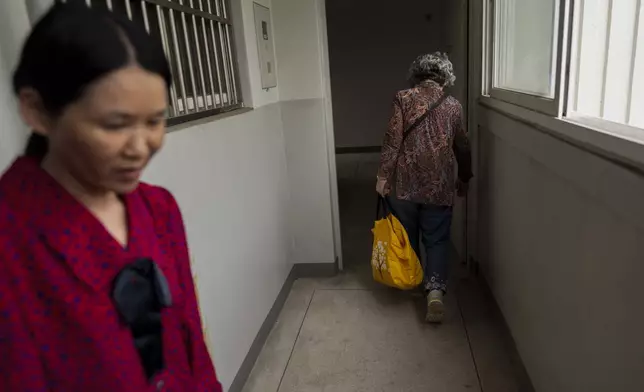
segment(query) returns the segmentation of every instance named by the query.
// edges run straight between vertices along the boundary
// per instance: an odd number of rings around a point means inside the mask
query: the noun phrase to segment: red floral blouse
[[[19,158],[0,179],[0,391],[33,392],[140,392],[145,391],[222,392],[205,344],[190,266],[183,223],[179,208],[170,193],[164,189],[143,184],[135,191],[125,196],[129,222],[128,247],[122,247],[87,209],[70,195],[31,158]],[[166,366],[151,379],[146,376],[129,328],[124,325],[115,308],[111,297],[112,281],[124,266],[141,257],[152,259],[165,276],[173,304],[161,312],[163,358]]]
[[[403,133],[425,113],[430,106],[438,101],[444,93],[437,83],[429,81],[414,88],[397,93],[393,105],[393,112],[383,143],[380,169],[377,177],[387,179],[389,188],[395,191],[396,198],[415,202],[448,206],[453,205],[455,190],[455,159],[458,164],[458,174],[461,181],[468,182],[472,176],[471,165],[471,151],[467,135],[463,125],[461,104],[450,95],[439,105],[419,124],[413,129],[403,144]]]

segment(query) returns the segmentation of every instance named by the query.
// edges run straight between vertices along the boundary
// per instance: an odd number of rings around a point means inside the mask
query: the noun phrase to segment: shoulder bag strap
[[[397,161],[404,147],[404,143],[413,130],[427,118],[431,113],[435,109],[442,104],[447,97],[447,94],[444,94],[434,103],[419,117],[415,120],[413,124],[406,129],[403,134],[403,138],[397,155],[396,160]],[[381,217],[381,209],[385,216],[388,212],[387,209],[391,210],[390,206],[386,206],[386,199],[379,196],[377,206],[377,217]],[[396,169],[397,171],[397,164]]]
[[[411,131],[423,122],[431,113],[435,109],[442,104],[447,97],[444,93],[437,101],[428,108],[424,114],[417,118],[415,122],[404,131],[403,135],[403,139],[399,151],[399,155],[402,150],[404,146],[404,142],[411,133]]]

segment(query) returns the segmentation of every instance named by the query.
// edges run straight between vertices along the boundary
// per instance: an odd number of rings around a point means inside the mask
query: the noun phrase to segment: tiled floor
[[[424,321],[424,298],[378,286],[371,279],[369,262],[371,250],[371,227],[375,210],[372,176],[362,176],[359,172],[372,170],[374,163],[361,161],[357,169],[345,164],[348,169],[340,178],[340,191],[345,271],[337,277],[324,279],[301,279],[296,282],[245,387],[244,392],[456,392],[464,391],[507,392],[528,392],[532,390],[520,366],[489,294],[476,281],[456,265],[453,272],[451,295],[447,295],[448,317],[442,326],[427,325]]]

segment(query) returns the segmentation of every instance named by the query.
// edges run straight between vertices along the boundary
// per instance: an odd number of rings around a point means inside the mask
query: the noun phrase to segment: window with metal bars
[[[644,0],[487,0],[484,4],[485,39],[483,43],[486,59],[484,63],[484,92],[491,97],[556,117],[563,117],[595,128],[606,129],[629,137],[644,128],[644,58]]]
[[[642,0],[580,0],[575,3],[574,32],[572,43],[570,96],[569,115],[578,115],[601,119],[638,128],[644,128],[644,45],[644,8]]]
[[[87,5],[123,15],[145,27],[149,33],[160,37],[173,74],[173,85],[170,90],[169,124],[176,124],[241,108],[243,104],[239,86],[238,68],[234,45],[233,28],[228,0],[86,0]]]

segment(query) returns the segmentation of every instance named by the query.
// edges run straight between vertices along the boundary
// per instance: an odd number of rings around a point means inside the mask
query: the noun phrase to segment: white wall
[[[333,186],[335,182],[335,170],[331,170],[335,153],[328,147],[333,145],[333,132],[328,127],[327,102],[330,98],[325,88],[326,81],[325,76],[325,59],[328,55],[321,41],[324,33],[319,5],[324,0],[272,0],[273,23],[275,32],[278,75],[286,149],[288,173],[291,186],[291,208],[289,209],[294,237],[294,245],[291,256],[295,263],[333,263],[337,254],[334,233]]]
[[[240,58],[243,90],[255,109],[251,112],[170,133],[163,155],[156,160],[148,172],[148,181],[165,185],[173,191],[183,209],[199,284],[202,312],[207,321],[216,366],[226,388],[231,384],[250,346],[294,263],[331,263],[335,262],[331,178],[335,175],[329,171],[324,101],[329,98],[323,90],[322,61],[326,55],[318,43],[320,32],[315,22],[318,15],[315,1],[289,0],[259,1],[272,10],[278,78],[277,89],[262,90],[251,0],[233,1],[233,10],[242,11],[244,37]],[[310,70],[305,78],[300,70]]]
[[[2,122],[0,129],[0,170],[7,166],[24,147],[28,134],[17,112],[17,107],[14,99],[11,76],[19,57],[20,47],[29,27],[25,4],[21,2],[15,1],[0,5],[0,118]]]
[[[644,316],[641,311],[644,241],[644,177],[632,171],[498,112],[476,105],[478,131],[475,135],[478,157],[476,210],[478,219],[473,222],[479,237],[475,254],[506,319],[536,391],[552,392],[644,391],[644,341],[640,332],[644,329]],[[474,4],[472,10],[472,57],[475,61],[472,77],[474,91],[480,94],[480,4]]]
[[[165,147],[146,172],[146,181],[164,186],[173,192],[183,211],[200,297],[200,302],[216,367],[225,389],[229,387],[294,263],[334,263],[334,196],[334,165],[328,154],[329,112],[327,108],[330,97],[326,87],[328,71],[324,31],[319,25],[319,5],[316,1],[276,0],[273,12],[276,40],[279,83],[280,87],[266,91],[261,89],[252,0],[232,0],[233,18],[244,21],[235,25],[242,89],[247,106],[255,107],[253,111],[215,120],[205,120],[177,127],[168,135]],[[0,129],[0,167],[5,167],[22,149],[27,132],[19,124],[9,86],[8,70],[15,62],[22,38],[28,28],[25,4],[13,1],[0,5],[0,84],[0,118],[5,125]],[[261,4],[272,8],[271,0],[259,0]],[[292,70],[305,69],[313,70],[299,75]],[[33,0],[36,7],[47,0]],[[290,37],[302,38],[295,42]]]
[[[316,99],[323,97],[321,70],[322,65],[318,40],[319,31],[318,26],[318,12],[315,0],[272,0],[272,8],[275,38],[277,42],[276,49],[278,60],[278,72],[280,95],[280,99],[287,101],[293,100]],[[295,30],[299,34],[292,34]]]
[[[436,51],[448,52],[454,63],[457,76],[456,86],[451,91],[465,106],[466,86],[466,43],[467,13],[465,0],[441,1],[412,0],[396,3],[380,0],[327,0],[327,13],[332,85],[334,93],[334,103],[336,146],[344,147],[380,146],[390,115],[391,105],[395,92],[408,86],[406,79],[409,66],[418,55]],[[431,15],[430,21],[425,17]]]
[[[537,130],[495,112],[485,110],[481,112],[480,223],[480,259],[483,269],[511,329],[519,350],[537,391],[638,391],[644,389],[644,356],[644,340],[640,337],[644,326],[644,317],[641,310],[644,243],[644,177],[544,134]]]
[[[226,388],[230,385],[262,323],[268,313],[292,266],[289,256],[291,241],[288,218],[289,194],[281,114],[281,110],[278,103],[263,106],[247,113],[169,133],[165,148],[146,173],[146,180],[168,187],[175,195],[183,211],[193,262],[193,272],[197,275],[202,315],[207,323],[213,358],[220,376]]]
[[[0,75],[3,77],[0,80],[0,118],[3,124],[0,128],[0,168],[4,168],[11,163],[20,150],[24,147],[26,140],[27,132],[18,115],[15,101],[13,97],[11,83],[8,77],[10,73],[4,63],[4,54],[0,49]]]

